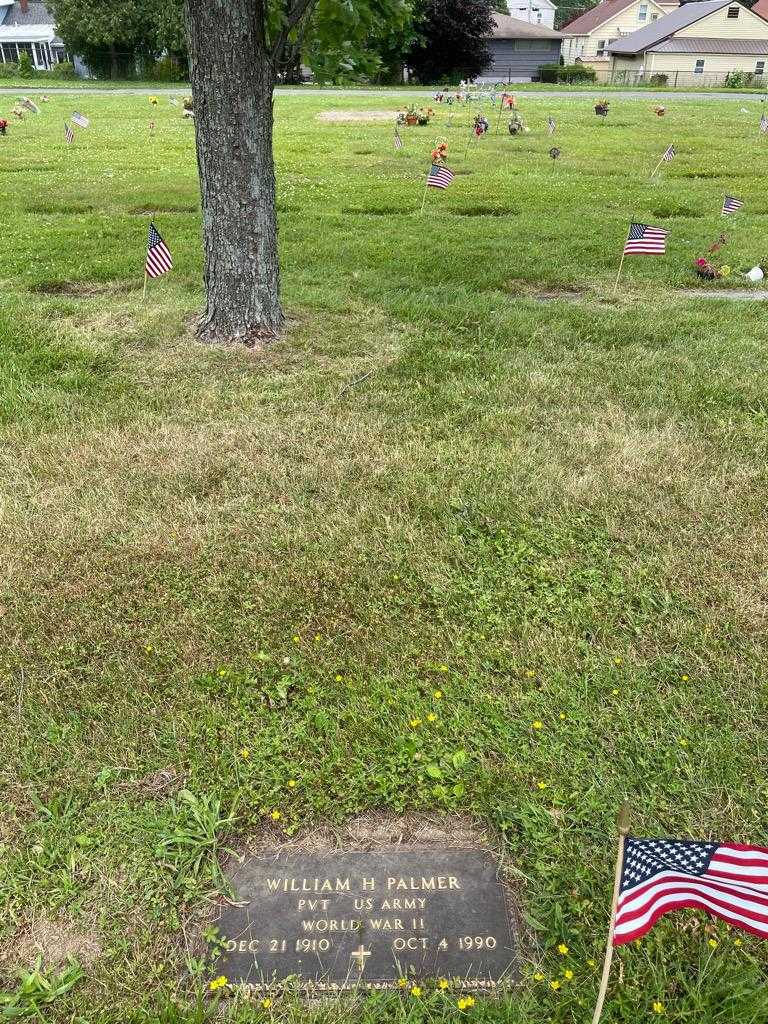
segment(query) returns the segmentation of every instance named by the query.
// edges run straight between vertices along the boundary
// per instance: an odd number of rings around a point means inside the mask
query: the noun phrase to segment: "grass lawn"
[[[322,111],[385,109],[385,99],[280,96],[276,108],[283,285],[290,330],[265,354],[200,347],[190,329],[202,302],[200,224],[192,126],[164,100],[154,112],[145,97],[100,96],[79,105],[93,120],[67,151],[62,127],[73,102],[56,97],[0,140],[2,251],[0,306],[0,470],[2,502],[0,621],[0,970],[9,1007],[39,1006],[39,1021],[199,1023],[214,1007],[195,999],[212,975],[194,956],[194,934],[216,888],[213,854],[265,831],[292,836],[372,810],[398,815],[460,813],[488,828],[504,846],[525,915],[521,992],[462,1012],[440,992],[418,1000],[391,994],[306,1009],[278,996],[270,1008],[234,1007],[234,1020],[580,1023],[591,1015],[606,931],[619,801],[631,798],[634,833],[766,843],[766,496],[768,333],[764,304],[680,298],[692,261],[725,229],[729,265],[744,271],[768,253],[768,175],[757,102],[670,103],[662,119],[643,101],[615,101],[605,124],[586,100],[524,99],[528,136],[492,135],[466,150],[466,112],[440,111],[433,129],[403,129],[405,151],[393,151],[391,123],[318,121]],[[687,1024],[757,1024],[768,1019],[766,944],[686,911],[662,920],[640,945],[618,950],[605,1020],[627,1024],[660,1017]],[[617,299],[610,292],[631,218],[670,228],[667,256],[628,258]],[[151,210],[177,264],[141,304],[143,252]],[[447,192],[431,191],[419,216],[429,152],[436,136],[448,137],[456,180]],[[44,948],[50,1003],[16,977]],[[671,141],[680,155],[653,181],[648,173]],[[726,190],[747,203],[730,221],[719,215]],[[442,783],[429,776],[432,765],[449,765]],[[545,134],[548,113],[559,123],[554,141]],[[81,967],[53,964],[69,951]]]

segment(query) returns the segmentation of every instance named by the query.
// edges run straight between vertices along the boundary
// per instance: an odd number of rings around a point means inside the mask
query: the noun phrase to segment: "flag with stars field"
[[[699,909],[724,920],[731,926],[749,931],[763,938],[768,938],[768,848],[735,844],[663,839],[641,839],[629,837],[625,840],[620,886],[613,931],[613,945],[626,944],[646,934],[661,916],[676,909],[687,908]]]
[[[759,126],[759,131],[764,134],[768,133],[768,117],[764,114],[762,114],[760,119]]]
[[[74,134],[68,122],[64,121],[64,129],[65,141],[67,145],[71,145],[74,140]]]
[[[726,195],[723,204],[721,214],[726,215],[734,214],[740,209],[744,207],[744,202],[732,196]]]
[[[662,158],[666,162],[671,162],[676,155],[676,151],[674,145],[670,145],[665,151]]]
[[[664,254],[666,250],[666,240],[669,232],[665,229],[638,223],[632,223],[625,244],[624,255],[647,254]]]
[[[437,164],[432,164],[428,175],[427,186],[445,189],[450,185],[454,178],[454,173],[444,166]]]
[[[394,134],[394,148],[397,150],[401,150],[403,147],[403,142],[397,127],[395,127]]]
[[[90,126],[90,119],[85,115],[76,111],[71,114],[71,121],[79,127],[86,128]]]
[[[153,223],[150,223],[149,229],[145,273],[147,277],[154,278],[161,276],[171,270],[173,266],[171,254],[162,238]]]

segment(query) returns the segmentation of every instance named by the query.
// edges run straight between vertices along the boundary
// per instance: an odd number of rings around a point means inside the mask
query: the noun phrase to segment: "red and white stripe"
[[[723,844],[717,848],[705,873],[698,875],[672,870],[664,870],[622,893],[618,903],[614,927],[614,945],[625,944],[647,933],[661,916],[673,910],[684,908],[700,909],[724,920],[732,926],[752,932],[768,939],[768,849],[736,844]]]

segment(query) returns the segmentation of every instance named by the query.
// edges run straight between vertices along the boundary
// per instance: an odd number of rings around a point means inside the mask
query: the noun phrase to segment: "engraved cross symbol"
[[[362,972],[365,967],[365,959],[370,956],[371,952],[366,950],[362,943],[359,948],[350,954],[350,959],[356,959],[358,969]]]

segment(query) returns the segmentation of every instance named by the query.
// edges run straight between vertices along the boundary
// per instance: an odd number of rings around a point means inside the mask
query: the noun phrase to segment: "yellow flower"
[[[439,671],[444,672],[444,673],[448,672],[448,666],[443,664],[442,663],[439,667]]]
[[[423,991],[421,987],[417,986],[413,986],[410,991],[410,995],[415,998],[421,997]]]
[[[587,962],[588,966],[592,968],[596,967],[596,961],[593,959],[588,959]]]
[[[709,947],[713,949],[717,948],[718,944],[719,944],[717,940],[710,938],[708,942]]]
[[[463,1010],[468,1009],[475,1005],[475,1001],[472,996],[468,996],[458,1000],[456,1005],[458,1009]]]
[[[239,751],[240,758],[244,759],[248,759],[250,756],[250,751],[246,748],[244,748]]]
[[[688,740],[682,737],[679,741],[679,745],[682,747],[687,747],[688,745]]]
[[[560,720],[565,720],[566,716],[565,714],[561,712],[559,715]]]
[[[295,779],[289,779],[287,783],[288,788],[292,789],[296,787],[297,783]]]
[[[557,991],[561,986],[561,982],[558,980],[554,980],[550,982],[550,987],[553,991]]]
[[[737,947],[738,947],[742,945],[742,940],[739,938],[737,938],[733,940],[733,945]]]
[[[433,713],[429,713],[427,716],[427,721],[433,723],[438,720],[437,719],[437,715]]]
[[[527,669],[525,674],[527,678],[534,678],[535,676],[535,671],[529,669],[528,671]]]
[[[543,727],[543,723],[539,720],[535,720],[532,724],[532,728],[535,730],[541,730]]]
[[[439,990],[445,990],[449,988],[449,982],[445,979],[441,977],[438,982],[437,986]]]
[[[616,696],[620,694],[619,693],[620,691],[618,689],[614,688],[612,691],[612,695]]]
[[[652,1005],[653,1012],[660,1015],[664,1014],[665,1010],[664,1004],[660,1001],[654,1001]]]
[[[405,988],[408,984],[407,979],[403,978],[399,978],[401,979],[398,979],[398,986],[401,988]]]
[[[414,729],[418,728],[421,724],[421,718],[412,718],[409,723],[411,728]]]
[[[269,998],[262,999],[260,1004],[263,1009],[269,1009],[272,1005],[272,1000]]]
[[[689,681],[689,676],[686,674],[682,674],[681,676],[681,680],[685,682]]]
[[[282,815],[279,810],[276,809],[271,812],[270,816],[273,821],[277,821],[281,819]]]
[[[227,985],[227,977],[222,975],[210,981],[209,986],[209,990],[213,992]]]
[[[218,674],[220,678],[226,677],[227,673],[227,670],[223,668],[219,670]]]
[[[300,641],[300,636],[298,635],[294,635],[292,638],[293,642],[295,643],[299,643]]]
[[[438,700],[442,699],[443,695],[443,691],[439,689],[438,689],[434,691],[433,695],[434,699]]]
[[[542,781],[537,782],[537,787],[539,790],[543,790],[547,788],[547,783]]]
[[[573,979],[574,975],[573,970],[567,969],[563,971],[564,978],[569,981]]]
[[[147,653],[151,653],[153,650],[153,646],[151,645],[146,645],[145,650]]]
[[[542,972],[537,972],[533,974],[533,978],[535,981],[540,982],[544,980],[545,976]]]
[[[720,272],[723,277],[729,276],[731,272],[731,268],[727,265],[723,265],[720,269]]]
[[[614,664],[619,667],[622,663],[622,659],[620,657],[616,657],[615,659],[614,657]]]
[[[569,948],[566,944],[562,943],[558,945],[557,950],[560,954],[564,956],[569,953]]]
[[[343,681],[343,677],[341,674],[337,674],[335,677],[335,681],[338,682],[339,682]]]

